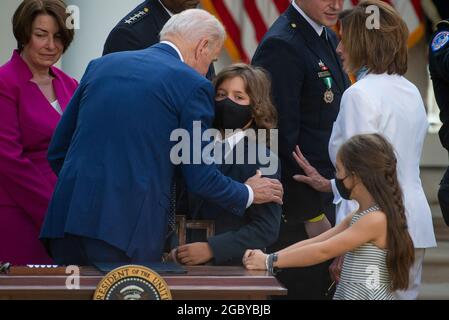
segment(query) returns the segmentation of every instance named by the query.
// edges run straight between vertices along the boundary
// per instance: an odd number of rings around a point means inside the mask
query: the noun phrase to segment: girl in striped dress
[[[243,262],[247,269],[266,269],[273,271],[277,268],[304,267],[314,265],[345,254],[341,276],[333,299],[342,300],[394,300],[393,291],[408,288],[409,271],[414,259],[414,247],[407,228],[402,192],[397,179],[395,154],[392,146],[380,134],[366,134],[354,136],[341,146],[337,157],[336,168],[336,180],[343,197],[355,200],[359,203],[359,210],[350,215],[336,227],[314,238],[299,242],[278,252],[267,255],[259,250],[247,250],[243,258]],[[299,151],[293,156],[302,157]]]

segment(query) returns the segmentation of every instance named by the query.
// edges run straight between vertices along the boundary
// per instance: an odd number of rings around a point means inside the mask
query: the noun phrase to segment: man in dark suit
[[[280,204],[272,203],[254,205],[248,208],[243,216],[237,216],[230,213],[228,209],[220,207],[215,203],[203,199],[190,193],[189,200],[188,219],[201,220],[214,220],[215,236],[205,238],[205,232],[197,230],[187,230],[187,245],[182,246],[177,249],[177,261],[189,265],[195,265],[210,262],[216,265],[242,265],[242,257],[247,249],[254,248],[265,250],[269,246],[275,243],[278,237],[282,210]],[[252,164],[247,161],[241,164],[231,163],[230,159],[237,159],[236,150],[242,150],[243,159],[249,159],[250,152],[256,152],[257,148],[263,148],[268,158],[277,163],[277,157],[262,144],[257,144],[255,139],[244,137],[242,131],[237,143],[227,157],[228,161],[224,160],[222,165],[217,165],[222,173],[236,181],[243,182],[254,175],[256,171],[267,166],[256,159]],[[278,165],[276,172],[272,175],[265,176],[274,179],[280,179],[280,169]]]
[[[439,132],[439,135],[441,143],[445,149],[449,150],[449,20],[443,20],[438,25],[438,29],[431,39],[429,51],[429,69],[433,84],[435,95],[440,111],[440,118],[443,124]],[[449,226],[449,168],[448,168],[440,184],[438,195],[439,201],[443,216],[447,225]]]
[[[217,168],[201,159],[201,150],[207,142],[193,141],[209,127],[214,115],[214,91],[210,82],[204,77],[212,60],[219,55],[225,36],[224,28],[215,17],[203,10],[196,9],[185,11],[172,17],[161,32],[161,42],[147,49],[111,54],[91,62],[76,92],[59,124],[49,147],[48,158],[59,179],[40,235],[49,245],[49,249],[57,264],[91,265],[100,262],[113,262],[132,263],[160,261],[168,228],[168,222],[174,212],[170,211],[171,189],[175,167],[178,162],[189,190],[230,210],[231,214],[242,215],[251,203],[282,202],[282,187],[278,181],[257,176],[251,178],[244,184],[236,182],[222,175]],[[182,155],[172,151],[182,142]],[[178,134],[187,140],[175,141]],[[187,154],[187,160],[177,161]]]
[[[339,111],[341,96],[350,83],[335,50],[338,43],[335,35],[328,27],[336,24],[343,2],[342,0],[295,0],[285,13],[280,16],[267,33],[261,42],[251,62],[268,70],[272,79],[272,93],[279,117],[279,149],[282,171],[282,182],[285,189],[284,208],[284,218],[281,224],[280,239],[271,250],[278,250],[317,233],[312,231],[317,226],[321,229],[318,233],[326,230],[335,219],[335,211],[330,193],[322,195],[308,186],[293,179],[293,175],[301,173],[292,155],[297,144],[305,156],[318,170],[324,177],[334,178],[334,169],[329,157],[328,146],[333,124]],[[283,270],[278,277],[289,289],[289,298],[318,299],[323,298],[329,284],[327,264],[302,269]]]
[[[109,35],[104,46],[103,55],[115,52],[145,49],[159,42],[159,34],[165,24],[173,14],[176,14],[188,9],[196,8],[199,4],[199,0],[146,0],[124,17],[114,28]],[[212,80],[215,74],[212,63],[207,75],[208,79]]]

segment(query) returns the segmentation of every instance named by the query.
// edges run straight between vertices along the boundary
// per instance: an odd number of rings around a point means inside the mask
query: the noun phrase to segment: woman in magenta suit
[[[47,148],[61,115],[74,92],[77,86],[77,82],[52,65],[57,62],[73,40],[74,32],[66,27],[65,22],[67,18],[66,6],[62,0],[24,0],[15,12],[13,19],[13,29],[18,45],[10,61],[0,67],[0,261],[9,262],[16,265],[33,264],[47,264],[52,262],[38,238],[45,214],[57,179],[47,161]]]

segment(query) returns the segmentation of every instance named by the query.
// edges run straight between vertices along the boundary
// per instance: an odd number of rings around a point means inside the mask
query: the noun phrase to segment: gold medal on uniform
[[[324,101],[329,104],[331,104],[334,100],[334,94],[331,89],[328,89],[324,94]]]
[[[326,87],[326,91],[325,91],[323,99],[327,104],[331,104],[334,100],[334,94],[332,90],[332,77],[330,76],[328,76],[322,79]]]
[[[334,100],[334,94],[332,90],[332,76],[330,72],[328,67],[320,60],[319,62],[319,66],[321,70],[318,74],[318,78],[323,79],[326,89],[323,99],[327,104],[331,104]]]

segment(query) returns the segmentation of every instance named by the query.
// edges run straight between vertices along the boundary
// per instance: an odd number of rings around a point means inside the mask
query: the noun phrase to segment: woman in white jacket
[[[433,228],[431,212],[421,184],[419,166],[423,145],[428,128],[428,124],[423,101],[417,88],[403,76],[407,70],[407,48],[408,30],[406,24],[393,8],[384,2],[375,0],[361,2],[355,9],[342,13],[341,22],[341,30],[342,40],[337,50],[341,57],[346,71],[357,76],[357,82],[348,89],[343,95],[339,114],[334,124],[329,146],[330,159],[335,163],[337,151],[344,142],[356,134],[373,133],[382,134],[394,146],[397,156],[398,178],[403,191],[409,233],[413,241],[415,249],[415,262],[410,272],[410,285],[407,291],[396,292],[398,299],[416,299],[420,289],[422,265],[426,248],[436,247],[436,243]],[[334,193],[334,202],[337,206],[337,222],[343,220],[346,215],[358,208],[356,203],[343,199],[344,193],[339,181],[325,179],[318,174],[297,149],[294,155],[298,163],[303,169],[306,175],[296,176],[295,180],[307,183],[319,191]],[[379,14],[373,13],[379,8]]]

